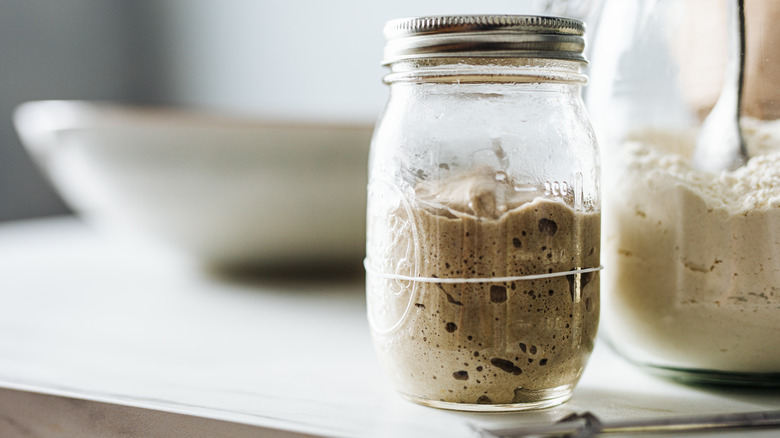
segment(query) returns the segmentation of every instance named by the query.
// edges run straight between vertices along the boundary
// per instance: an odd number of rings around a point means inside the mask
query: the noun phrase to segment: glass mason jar
[[[600,231],[599,158],[595,138],[581,99],[583,24],[577,20],[524,16],[449,16],[403,19],[389,22],[385,28],[387,43],[384,62],[391,70],[384,80],[390,85],[390,98],[375,130],[369,161],[367,252],[367,304],[374,345],[382,365],[402,396],[425,405],[462,410],[518,410],[551,406],[568,400],[592,350],[598,324]]]
[[[737,0],[605,0],[592,50],[591,84],[586,98],[604,152],[604,265],[603,334],[621,355],[653,372],[687,380],[780,385],[780,120],[780,53],[775,41],[780,41],[780,2],[769,0],[745,0],[745,60],[741,113],[742,132],[751,159],[742,168],[711,172],[697,170],[690,164],[700,127],[718,98],[728,75],[729,40],[739,36],[735,23]]]

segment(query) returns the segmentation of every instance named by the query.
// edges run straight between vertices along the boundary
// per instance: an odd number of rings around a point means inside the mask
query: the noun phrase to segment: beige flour
[[[611,187],[605,203],[604,231],[605,291],[605,319],[608,335],[633,358],[655,365],[739,372],[780,372],[780,123],[746,121],[746,132],[752,158],[746,166],[735,171],[712,175],[693,171],[688,163],[695,137],[656,133],[639,136],[635,142],[625,145],[621,159],[626,170]]]
[[[369,274],[369,306],[379,307],[383,296],[385,315],[394,313],[402,322],[389,332],[374,330],[375,345],[380,356],[401,392],[414,398],[457,403],[482,404],[533,403],[567,394],[577,381],[592,350],[599,314],[599,277],[597,272],[532,280],[459,284],[383,280]],[[510,181],[497,181],[495,172],[479,171],[438,182],[418,184],[412,205],[393,212],[394,219],[414,226],[397,228],[384,255],[390,259],[384,266],[407,266],[405,259],[416,259],[417,272],[406,272],[421,277],[458,278],[480,278],[552,273],[599,265],[600,214],[576,212],[563,202],[543,199],[524,200],[512,194]]]

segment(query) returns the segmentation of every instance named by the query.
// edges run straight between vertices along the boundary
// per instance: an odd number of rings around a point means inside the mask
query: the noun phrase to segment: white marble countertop
[[[146,247],[125,245],[102,237],[71,217],[0,224],[0,388],[111,404],[105,415],[123,415],[115,406],[186,415],[181,418],[223,420],[261,431],[285,431],[332,437],[474,437],[470,424],[497,426],[513,423],[549,422],[574,412],[590,411],[604,420],[612,420],[780,409],[780,391],[686,386],[644,374],[615,356],[600,343],[571,401],[559,407],[534,412],[509,414],[469,414],[432,409],[407,402],[395,394],[379,370],[370,342],[366,318],[362,274],[357,269],[350,275],[309,277],[294,273],[237,278],[211,275],[172,255]],[[0,402],[0,432],[29,430]],[[777,436],[777,430],[752,431],[751,436]],[[745,436],[744,430],[718,436]],[[50,415],[67,415],[66,411],[54,409]],[[159,427],[146,420],[143,427]]]

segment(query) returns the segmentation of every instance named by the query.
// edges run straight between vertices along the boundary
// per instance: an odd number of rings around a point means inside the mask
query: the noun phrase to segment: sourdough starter
[[[737,372],[780,372],[780,123],[748,120],[744,123],[751,157],[747,165],[734,171],[713,175],[695,171],[688,164],[696,136],[667,133],[645,133],[623,148],[620,165],[624,170],[605,199],[604,257],[608,272],[605,278],[606,297],[604,317],[609,337],[631,357],[652,365]]]
[[[369,304],[376,350],[401,392],[412,398],[458,403],[483,404],[533,403],[568,393],[576,383],[593,348],[599,316],[599,280],[598,271],[531,280],[470,283],[423,282],[404,279],[389,280],[369,273]],[[386,260],[368,260],[369,264],[414,277],[451,279],[504,277],[555,273],[599,266],[600,213],[577,212],[562,201],[541,198],[529,199],[513,194],[512,185],[494,173],[482,170],[439,181],[420,183],[408,198],[413,200],[391,213],[393,224],[383,256]],[[388,320],[392,323],[377,326],[376,319]]]

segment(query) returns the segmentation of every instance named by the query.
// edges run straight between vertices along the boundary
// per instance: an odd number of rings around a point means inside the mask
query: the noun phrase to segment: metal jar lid
[[[519,15],[461,15],[457,16],[435,16],[406,18],[391,20],[384,26],[384,34],[387,40],[384,51],[383,65],[411,59],[451,57],[514,57],[560,59],[584,62],[584,25],[581,21],[569,18]]]

